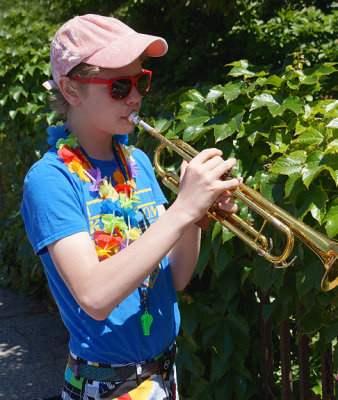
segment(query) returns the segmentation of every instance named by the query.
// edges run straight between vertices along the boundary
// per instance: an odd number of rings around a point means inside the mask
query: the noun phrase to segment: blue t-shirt
[[[88,361],[117,364],[147,360],[158,355],[168,348],[178,334],[180,319],[175,292],[167,259],[163,260],[160,266],[155,268],[149,279],[148,297],[149,301],[149,312],[153,317],[150,336],[144,336],[140,317],[144,311],[140,306],[140,295],[137,289],[118,305],[104,321],[97,321],[83,311],[70,292],[57,271],[49,254],[47,246],[59,239],[82,231],[88,231],[91,237],[95,231],[102,229],[100,218],[102,214],[113,213],[117,204],[101,198],[89,191],[89,183],[82,181],[77,175],[70,172],[68,168],[58,156],[54,146],[29,171],[25,179],[23,199],[21,210],[28,236],[36,254],[41,257],[52,293],[59,308],[61,316],[70,334],[69,348],[73,353]],[[139,169],[136,181],[136,194],[142,201],[137,205],[139,226],[143,231],[158,218],[156,206],[167,202],[155,178],[152,166],[147,156],[140,149],[135,149],[132,155]],[[112,176],[117,167],[115,160],[109,161],[92,160],[95,166],[101,169],[102,177],[106,176],[114,182]]]

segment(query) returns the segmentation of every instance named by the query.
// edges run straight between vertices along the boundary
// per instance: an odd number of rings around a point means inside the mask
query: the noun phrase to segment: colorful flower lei
[[[117,143],[113,138],[113,149],[121,159],[124,166],[119,165],[122,171],[116,170],[112,176],[117,183],[114,187],[109,179],[108,181],[107,177],[102,177],[100,169],[94,167],[89,158],[81,147],[77,144],[77,138],[66,130],[66,123],[63,126],[49,127],[47,132],[53,139],[48,141],[51,143],[56,142],[57,153],[71,173],[77,174],[82,181],[90,183],[89,191],[97,194],[98,197],[112,202],[119,202],[121,209],[122,216],[109,213],[103,214],[101,218],[103,229],[93,233],[93,239],[95,243],[95,248],[100,261],[110,257],[120,251],[138,238],[141,234],[141,229],[134,225],[137,220],[137,211],[136,206],[140,201],[139,197],[135,195],[136,187],[135,179],[138,173],[138,168],[134,159],[132,158],[133,146],[126,147],[125,145]]]
[[[47,140],[50,145],[54,146],[58,149],[57,154],[72,173],[77,174],[82,181],[90,183],[89,191],[97,194],[98,197],[113,203],[119,202],[122,216],[118,216],[113,213],[104,213],[101,218],[103,229],[93,232],[94,246],[100,261],[108,258],[120,251],[134,241],[138,239],[142,232],[138,226],[136,205],[140,202],[139,197],[135,195],[136,187],[135,179],[138,173],[138,168],[135,161],[132,157],[133,146],[127,147],[123,144],[127,138],[118,136],[113,141],[113,152],[119,168],[114,172],[113,177],[117,183],[114,187],[108,177],[102,177],[100,168],[95,168],[83,149],[78,145],[76,137],[68,131],[65,124],[54,127],[50,126],[47,130],[49,136]],[[140,307],[145,310],[141,316],[141,322],[144,335],[149,336],[153,318],[148,311],[149,303],[148,293],[149,277],[138,288],[140,299]]]

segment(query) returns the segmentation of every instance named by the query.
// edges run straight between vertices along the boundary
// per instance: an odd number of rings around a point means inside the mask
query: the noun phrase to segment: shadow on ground
[[[0,400],[7,400],[58,400],[61,390],[68,351],[68,333],[64,327],[58,314],[49,311],[43,303],[39,300],[27,298],[13,293],[5,289],[0,288]]]

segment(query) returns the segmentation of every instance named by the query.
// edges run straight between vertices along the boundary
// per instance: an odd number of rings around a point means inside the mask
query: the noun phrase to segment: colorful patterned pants
[[[179,400],[177,389],[176,369],[174,364],[170,371],[162,375],[153,375],[149,378],[137,386],[135,381],[129,381],[116,383],[108,382],[104,382],[86,379],[82,377],[76,379],[74,373],[67,364],[64,384],[62,392],[62,400],[110,400],[114,399],[123,400]]]

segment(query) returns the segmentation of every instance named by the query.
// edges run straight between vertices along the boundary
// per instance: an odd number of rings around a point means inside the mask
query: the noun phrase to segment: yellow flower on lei
[[[139,228],[135,227],[129,230],[125,231],[126,235],[129,240],[134,241],[138,239],[142,232],[143,231]]]
[[[117,201],[119,197],[119,195],[110,182],[108,183],[107,179],[105,178],[100,185],[99,189],[99,193],[102,198],[109,198],[113,201]]]
[[[73,160],[75,161],[71,161],[68,165],[68,167],[71,173],[77,173],[80,178],[81,179],[87,182],[91,182],[90,180],[85,173],[84,170],[83,164],[78,162],[79,161]]]
[[[104,249],[97,245],[95,245],[95,249],[98,256],[99,257],[105,258],[109,258],[111,255],[111,249],[107,250],[109,249]]]

